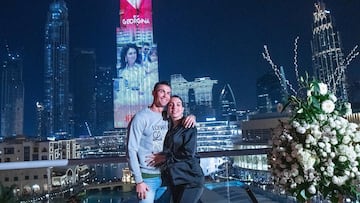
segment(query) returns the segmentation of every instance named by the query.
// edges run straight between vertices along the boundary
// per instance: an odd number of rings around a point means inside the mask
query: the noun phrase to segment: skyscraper
[[[18,135],[23,133],[24,107],[24,87],[22,74],[23,72],[23,64],[22,59],[20,55],[15,53],[11,53],[7,46],[7,56],[3,62],[2,66],[0,67],[1,83],[0,85],[1,91],[0,90],[1,100],[0,104],[1,110],[0,114],[1,126],[0,137],[6,137]]]
[[[180,74],[171,75],[171,80],[172,94],[180,96],[183,100],[185,104],[185,112],[190,113],[196,115],[198,121],[206,121],[207,118],[215,118],[216,114],[215,110],[213,106],[213,95],[212,93],[214,84],[217,84],[217,80],[213,80],[208,77],[195,78],[195,81],[189,82]]]
[[[281,83],[275,75],[274,73],[270,72],[268,72],[258,79],[256,83],[257,104],[257,108],[259,113],[267,113],[276,112],[277,110],[278,105],[283,104],[287,101],[286,100],[287,96],[286,91],[281,84]]]
[[[47,20],[45,27],[45,45],[44,49],[45,53],[44,88],[44,106],[47,118],[47,136],[67,137],[70,133],[70,126],[69,128],[70,118],[71,104],[69,92],[69,33],[68,10],[64,1],[65,0],[56,0],[50,4]]]
[[[237,120],[237,107],[235,97],[231,87],[230,84],[226,84],[222,89],[220,93],[219,101],[220,105],[219,104],[220,109],[219,116],[222,120],[235,121]]]
[[[71,90],[73,97],[73,118],[75,126],[75,136],[84,135],[89,135],[88,129],[92,131],[96,129],[95,120],[95,112],[96,106],[95,98],[96,100],[95,91],[95,82],[96,60],[96,55],[95,50],[91,49],[75,49],[72,55],[72,62],[70,72],[71,77],[70,78]]]
[[[157,48],[153,40],[152,7],[152,0],[120,0],[120,26],[116,30],[117,63],[116,68],[117,72],[117,76],[114,80],[113,86],[114,104],[114,128],[125,128],[128,124],[135,113],[151,104],[152,98],[151,92],[154,85],[159,80],[158,71]]]
[[[312,45],[312,59],[315,77],[319,80],[327,84],[330,90],[336,94],[336,96],[342,100],[347,101],[348,97],[346,83],[346,76],[345,74],[346,66],[342,50],[342,46],[339,34],[335,28],[335,24],[331,15],[329,11],[325,9],[325,5],[322,1],[315,4],[315,11],[313,14],[313,27],[312,31],[313,33],[311,45]]]
[[[113,121],[114,123],[113,116],[113,79],[115,76],[115,68],[110,66],[98,66],[96,73],[96,86],[95,90],[96,94],[96,128],[94,133],[101,134],[105,131],[109,131],[114,128]]]

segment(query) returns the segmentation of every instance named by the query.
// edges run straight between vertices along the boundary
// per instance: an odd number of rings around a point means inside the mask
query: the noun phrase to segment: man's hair
[[[170,87],[171,89],[171,86],[169,82],[167,81],[159,81],[161,82],[157,82],[154,86],[153,91],[157,91],[155,90],[159,87],[158,86],[162,85],[166,85]]]

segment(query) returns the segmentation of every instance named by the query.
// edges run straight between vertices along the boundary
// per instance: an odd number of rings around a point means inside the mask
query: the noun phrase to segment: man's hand
[[[138,199],[146,199],[146,194],[149,190],[148,186],[143,182],[139,183],[137,183],[136,186],[136,190],[138,197]]]
[[[185,128],[190,128],[195,127],[196,123],[196,117],[194,115],[190,115],[186,117],[183,121],[183,123],[182,123]]]

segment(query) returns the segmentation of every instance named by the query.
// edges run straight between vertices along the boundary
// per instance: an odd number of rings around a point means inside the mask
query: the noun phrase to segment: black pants
[[[171,187],[172,196],[173,200],[174,203],[198,203],[200,199],[204,189],[203,187],[189,187],[181,185],[179,186],[177,186]]]

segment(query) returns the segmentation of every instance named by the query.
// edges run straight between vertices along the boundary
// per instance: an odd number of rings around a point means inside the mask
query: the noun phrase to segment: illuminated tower
[[[152,5],[152,0],[120,0],[120,26],[116,30],[117,63],[116,68],[117,75],[113,82],[114,108],[114,128],[126,128],[133,115],[140,110],[151,104],[153,98],[151,93],[154,85],[159,80],[157,54],[156,46],[153,40]]]
[[[10,53],[8,46],[7,51],[8,54],[1,67],[0,68],[1,82],[0,86],[1,90],[0,92],[1,98],[0,96],[1,101],[0,105],[1,109],[0,114],[1,126],[0,137],[5,137],[14,136],[19,134],[23,134],[24,105],[24,86],[22,76],[23,68],[22,59],[19,55],[14,53]]]
[[[237,119],[237,107],[234,94],[230,85],[228,84],[226,84],[222,89],[221,91],[219,100],[220,104],[220,117],[229,121],[236,121]]]
[[[340,37],[338,32],[336,31],[334,22],[332,17],[329,11],[325,9],[325,5],[322,1],[315,4],[315,11],[313,14],[313,35],[311,44],[312,46],[312,57],[314,72],[315,77],[319,80],[327,84],[330,90],[336,94],[336,96],[342,100],[347,101],[348,97],[346,85],[346,77],[345,73],[346,65],[344,62],[344,56],[342,52],[342,47]]]
[[[204,121],[208,118],[215,118],[215,111],[213,107],[213,97],[212,92],[214,84],[217,84],[217,80],[213,80],[208,77],[196,78],[193,82],[189,82],[183,78],[182,74],[175,74],[171,76],[171,80],[172,94],[180,96],[183,100],[185,104],[185,112],[190,113],[196,115],[198,121]]]
[[[47,20],[45,27],[45,45],[44,49],[45,53],[44,90],[45,91],[44,98],[44,106],[47,118],[47,136],[67,137],[70,134],[69,121],[71,107],[70,103],[69,86],[69,33],[68,10],[64,1],[65,0],[56,0],[50,4]]]
[[[39,102],[36,103],[37,121],[37,133],[36,137],[40,140],[47,140],[46,119],[46,115],[45,113],[43,104],[42,104]]]

